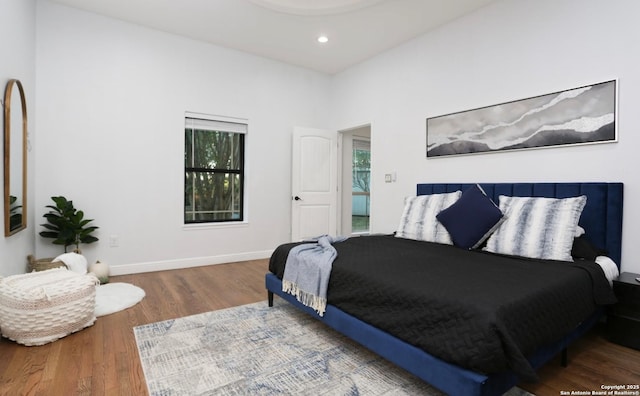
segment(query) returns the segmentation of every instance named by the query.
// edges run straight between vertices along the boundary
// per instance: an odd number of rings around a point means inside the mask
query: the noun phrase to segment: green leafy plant
[[[42,231],[38,234],[45,238],[53,238],[53,244],[60,245],[64,245],[64,252],[66,253],[69,246],[75,245],[75,249],[79,250],[80,243],[90,244],[99,240],[91,234],[100,227],[87,225],[94,219],[85,219],[83,211],[75,209],[72,201],[68,200],[62,196],[55,196],[50,198],[54,201],[55,205],[47,205],[46,207],[52,210],[42,216],[49,222],[41,225],[47,231]]]
[[[22,206],[18,204],[16,196],[10,195],[10,231],[20,227],[22,223],[22,215],[21,210]]]

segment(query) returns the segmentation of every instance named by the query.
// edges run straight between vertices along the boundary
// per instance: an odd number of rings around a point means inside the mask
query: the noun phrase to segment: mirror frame
[[[27,112],[25,96],[23,87],[20,81],[16,79],[10,79],[7,84],[4,99],[4,209],[5,231],[5,237],[12,235],[26,228],[27,226],[27,127]],[[21,202],[22,208],[22,217],[20,226],[11,229],[10,218],[10,207],[11,201],[10,189],[11,171],[10,167],[11,151],[11,105],[12,91],[16,85],[20,96],[22,114],[22,193]],[[18,133],[15,130],[14,134]]]

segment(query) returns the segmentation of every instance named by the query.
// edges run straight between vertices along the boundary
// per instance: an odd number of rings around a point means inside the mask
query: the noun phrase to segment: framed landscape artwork
[[[568,145],[617,142],[616,116],[617,80],[612,80],[581,87],[510,102],[434,117],[427,119],[427,158],[456,155]]]

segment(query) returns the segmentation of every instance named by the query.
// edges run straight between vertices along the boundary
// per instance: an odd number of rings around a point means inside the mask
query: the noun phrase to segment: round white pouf
[[[96,318],[94,314],[97,279],[89,275],[81,275],[63,268],[57,268],[43,271],[11,276],[0,279],[0,327],[3,336],[24,345],[41,345],[56,340],[93,324]]]

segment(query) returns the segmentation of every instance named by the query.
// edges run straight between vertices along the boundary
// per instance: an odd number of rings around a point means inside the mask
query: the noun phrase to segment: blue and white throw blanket
[[[292,248],[288,255],[282,282],[282,290],[296,297],[299,302],[315,310],[320,316],[324,315],[326,309],[328,284],[333,262],[337,256],[337,251],[331,244],[343,241],[348,237],[333,237],[325,235],[312,239],[313,243],[303,243]]]

